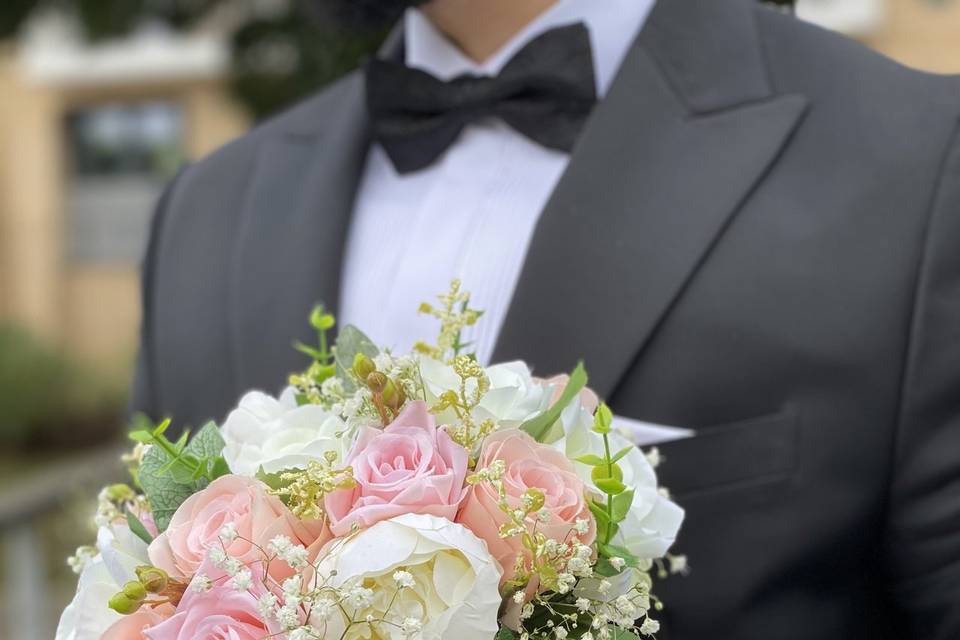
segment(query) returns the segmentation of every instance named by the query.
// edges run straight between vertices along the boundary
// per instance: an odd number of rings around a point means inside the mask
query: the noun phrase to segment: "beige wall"
[[[40,336],[108,369],[128,369],[136,346],[140,312],[138,265],[107,266],[69,263],[64,257],[64,164],[63,115],[78,106],[116,100],[160,98],[178,101],[184,109],[186,128],[184,144],[188,157],[199,158],[245,131],[249,122],[240,108],[229,99],[221,81],[211,81],[81,89],[32,85],[23,75],[9,50],[0,51],[0,164],[0,321],[11,321],[27,327]]]
[[[60,198],[61,168],[57,131],[49,123],[57,121],[58,107],[56,97],[47,91],[38,90],[24,84],[11,57],[7,55],[0,58],[0,154],[0,250],[2,273],[0,296],[4,301],[4,313],[45,337],[56,338],[58,334],[62,244],[60,221],[61,202]]]
[[[868,44],[910,66],[941,73],[960,73],[960,2],[947,0],[889,0],[886,19],[878,31],[865,39]]]

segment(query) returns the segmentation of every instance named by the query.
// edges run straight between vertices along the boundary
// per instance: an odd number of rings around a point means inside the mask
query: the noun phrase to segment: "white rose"
[[[411,626],[413,619],[422,630],[418,637],[427,640],[491,640],[498,630],[497,616],[501,601],[498,589],[500,570],[483,542],[466,528],[442,518],[428,515],[406,514],[377,524],[350,538],[337,540],[330,544],[330,552],[320,565],[320,573],[331,587],[346,589],[362,587],[373,591],[360,598],[362,606],[348,611],[354,620],[384,619],[395,624],[380,624],[377,629],[392,640],[405,640],[402,626]],[[328,619],[311,621],[317,628],[326,628],[328,637],[340,637],[346,624],[341,614],[334,610]],[[354,624],[346,633],[345,640],[367,637],[370,632],[366,624]],[[413,585],[399,590],[394,573],[401,569],[412,578]],[[410,579],[403,573],[403,583],[409,584]]]
[[[294,388],[287,388],[278,399],[257,391],[247,393],[241,400],[238,407],[229,414],[221,430],[226,445],[223,455],[231,471],[239,475],[254,477],[261,467],[269,474],[285,469],[306,468],[308,461],[321,459],[328,450],[336,453],[342,463],[352,443],[351,431],[340,417],[317,405],[297,406]]]
[[[675,540],[684,517],[684,510],[658,492],[656,472],[640,449],[616,432],[608,433],[611,455],[629,446],[632,450],[618,462],[623,472],[623,483],[635,491],[632,505],[612,542],[627,549],[640,559],[654,559],[663,557]],[[592,431],[593,417],[575,400],[564,411],[561,418],[566,436],[553,445],[566,454],[571,460],[587,454],[604,457],[603,437]],[[578,474],[586,485],[598,492],[591,478],[592,467],[575,461]]]
[[[493,419],[500,428],[516,428],[525,421],[537,416],[549,408],[553,400],[554,386],[534,378],[528,366],[522,360],[488,366],[485,371],[490,381],[490,388],[475,411],[473,416],[478,420]],[[460,380],[451,366],[424,356],[419,363],[430,404],[444,391],[459,389]],[[437,418],[440,423],[451,421],[454,416],[442,414]]]
[[[98,640],[105,631],[122,616],[108,607],[108,602],[126,583],[136,579],[135,567],[150,564],[145,543],[132,532],[126,524],[115,524],[108,527],[101,527],[98,532],[97,541],[98,555],[88,563],[81,573],[75,597],[62,613],[54,640]]]

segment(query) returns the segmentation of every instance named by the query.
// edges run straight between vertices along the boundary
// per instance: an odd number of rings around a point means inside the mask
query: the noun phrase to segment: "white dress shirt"
[[[482,363],[488,363],[507,312],[538,218],[568,164],[569,154],[539,146],[497,119],[487,119],[467,126],[458,140],[434,164],[418,172],[399,175],[382,148],[376,144],[371,148],[359,189],[345,251],[339,322],[360,326],[376,343],[406,353],[418,339],[433,342],[439,327],[437,320],[416,314],[419,304],[447,291],[452,278],[459,278],[471,295],[471,307],[486,311],[478,325],[465,332]],[[549,29],[581,22],[589,28],[599,97],[605,94],[655,0],[559,0],[481,65],[473,61],[442,35],[420,11],[410,8],[405,17],[406,64],[447,80],[462,74],[496,75],[523,46]]]

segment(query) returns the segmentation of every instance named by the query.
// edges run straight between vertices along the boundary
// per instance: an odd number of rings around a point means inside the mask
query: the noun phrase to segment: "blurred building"
[[[45,19],[31,26],[19,42],[0,51],[0,318],[24,325],[46,338],[105,366],[129,367],[135,347],[139,317],[138,270],[153,201],[180,162],[203,155],[246,129],[249,120],[227,94],[228,53],[224,41],[211,33],[187,35],[146,28],[130,38],[96,46],[85,45],[70,25],[56,19]],[[960,0],[800,0],[801,17],[847,32],[909,65],[937,72],[960,72]]]
[[[908,66],[938,73],[960,73],[960,0],[798,0],[797,9],[799,17],[848,34]]]
[[[212,34],[185,36],[156,27],[142,30],[130,38],[89,47],[69,22],[50,16],[32,23],[19,41],[0,52],[0,320],[26,326],[38,335],[106,367],[129,367],[139,321],[138,270],[153,204],[163,186],[184,160],[200,157],[244,131],[249,124],[242,109],[228,98],[224,82],[229,64],[226,44]]]

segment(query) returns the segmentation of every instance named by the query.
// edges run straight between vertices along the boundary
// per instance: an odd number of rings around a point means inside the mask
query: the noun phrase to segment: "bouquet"
[[[410,355],[379,349],[356,327],[342,327],[334,346],[327,340],[336,320],[319,306],[309,319],[318,336],[317,346],[297,345],[312,361],[277,398],[255,391],[245,395],[220,428],[212,423],[173,442],[165,436],[169,421],[132,432],[136,447],[126,458],[132,481],[104,488],[98,498],[96,546],[80,548],[70,562],[80,576],[76,597],[62,614],[56,640],[410,640],[603,640],[653,635],[659,628],[654,615],[662,606],[652,593],[653,576],[684,570],[684,558],[668,554],[684,515],[657,484],[655,450],[646,455],[616,430],[611,410],[590,391],[582,364],[568,376],[539,380],[522,361],[482,367],[461,336],[481,318],[456,280],[437,305],[423,304],[419,310],[440,320],[439,336],[434,344],[418,343]]]

